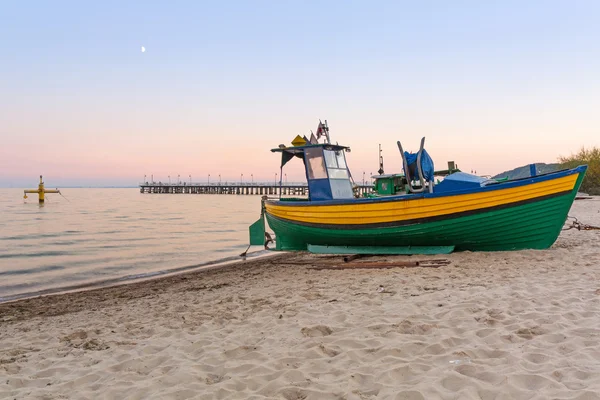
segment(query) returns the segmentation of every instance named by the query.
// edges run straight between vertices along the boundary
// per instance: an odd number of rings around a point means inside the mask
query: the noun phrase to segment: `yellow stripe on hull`
[[[510,188],[493,190],[475,193],[427,198],[407,199],[392,201],[374,202],[370,200],[357,200],[351,203],[334,205],[286,205],[281,203],[265,202],[266,211],[273,216],[293,221],[322,224],[370,224],[426,218],[465,212],[504,205],[573,190],[579,174],[572,174],[567,176],[537,183]]]

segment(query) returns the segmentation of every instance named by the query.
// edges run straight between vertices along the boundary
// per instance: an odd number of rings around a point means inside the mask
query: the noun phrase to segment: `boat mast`
[[[331,144],[329,133],[329,130],[327,120],[325,120],[324,125],[324,130],[326,137],[328,145],[329,144]]]
[[[378,171],[379,175],[383,175],[384,173],[383,156],[381,155],[382,153],[381,144],[379,144],[379,169]]]

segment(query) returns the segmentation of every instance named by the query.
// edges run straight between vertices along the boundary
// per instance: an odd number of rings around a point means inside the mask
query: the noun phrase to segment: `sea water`
[[[237,258],[248,246],[248,226],[260,217],[260,196],[240,195],[141,194],[137,188],[121,189],[62,189],[63,197],[58,194],[48,194],[44,205],[38,204],[37,195],[31,195],[24,201],[22,189],[0,189],[0,302],[32,294],[57,291],[63,288],[74,288],[101,282],[106,282],[150,276],[183,269],[218,260]]]

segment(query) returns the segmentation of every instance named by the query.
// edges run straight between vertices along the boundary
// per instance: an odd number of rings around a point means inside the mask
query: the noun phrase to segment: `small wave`
[[[243,244],[237,244],[239,245],[234,245],[223,247],[213,250],[214,251],[218,253],[229,253],[233,251],[242,250],[243,250],[248,246]]]
[[[0,259],[17,258],[39,257],[54,256],[61,256],[73,254],[73,252],[61,251],[44,251],[40,252],[27,253],[11,254],[0,254]]]
[[[127,246],[119,245],[113,245],[107,244],[105,245],[97,245],[89,246],[85,249],[91,250],[100,249],[114,249],[126,247]]]
[[[223,243],[231,243],[235,242],[236,243],[240,243],[238,238],[215,238],[217,239],[212,241],[214,242]]]
[[[50,233],[38,234],[34,234],[18,235],[12,236],[0,237],[0,240],[25,240],[38,239],[58,237],[75,234],[76,233],[81,233],[81,231],[64,231],[62,232]]]
[[[42,266],[37,268],[33,268],[18,270],[0,271],[0,276],[9,276],[22,275],[33,274],[64,269],[64,266],[58,265],[49,265],[47,266]]]
[[[46,243],[49,245],[58,246],[69,246],[85,242],[85,240],[72,240],[70,241],[55,241]],[[40,246],[38,245],[30,245],[29,247]]]
[[[104,241],[108,243],[115,242],[123,243],[130,242],[140,242],[152,240],[158,240],[162,238],[156,237],[132,237],[126,238],[116,237],[114,238],[109,238],[103,239]],[[93,240],[95,239],[91,238],[83,241],[81,242],[90,242],[95,241]]]
[[[162,271],[157,271],[153,272],[143,273],[138,274],[134,274],[119,278],[119,280],[123,281],[139,279],[147,278],[160,275],[165,273]]]

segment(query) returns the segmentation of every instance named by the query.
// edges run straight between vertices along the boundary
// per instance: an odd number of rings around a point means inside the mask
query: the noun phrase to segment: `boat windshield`
[[[313,149],[305,149],[305,158],[307,162],[307,170],[309,179],[324,179],[328,178],[323,158],[323,154],[320,148],[315,148]]]
[[[348,173],[344,156],[343,152],[339,151],[325,150],[322,152],[324,153],[327,166],[328,174],[331,179],[348,179]]]

